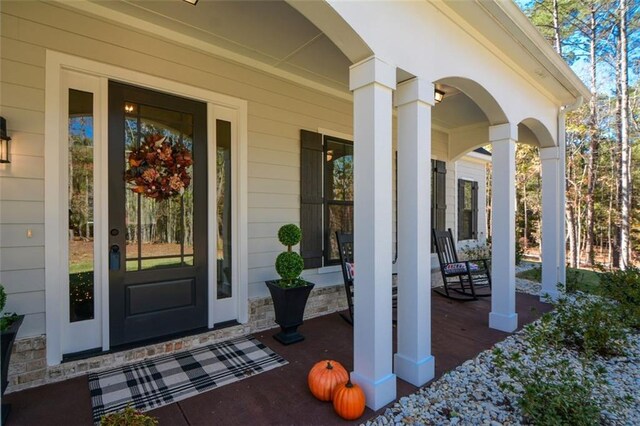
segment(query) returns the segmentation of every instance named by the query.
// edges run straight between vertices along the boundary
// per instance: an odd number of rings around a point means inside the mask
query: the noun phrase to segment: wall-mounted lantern
[[[436,104],[440,103],[443,99],[445,94],[446,93],[440,90],[436,89],[434,91],[434,99]]]
[[[11,138],[7,134],[6,125],[6,121],[4,117],[0,117],[0,163],[10,163],[9,155],[10,153],[10,144]]]

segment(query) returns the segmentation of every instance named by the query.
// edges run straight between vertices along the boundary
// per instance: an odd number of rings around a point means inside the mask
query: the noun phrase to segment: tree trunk
[[[621,145],[620,168],[620,214],[621,218],[620,223],[620,251],[619,268],[626,269],[630,264],[629,260],[630,252],[629,248],[631,192],[630,191],[630,173],[631,159],[629,141],[629,121],[628,80],[627,65],[628,67],[627,40],[627,5],[626,0],[620,0],[619,5],[620,45],[619,52],[620,74],[620,98],[621,102],[620,109],[621,113],[620,126],[620,141]]]
[[[595,4],[592,3],[590,10],[590,22],[589,26],[590,46],[590,66],[591,88],[590,113],[589,122],[590,146],[590,150],[588,158],[587,173],[586,214],[586,223],[585,248],[587,264],[593,265],[594,261],[594,206],[595,202],[594,197],[597,174],[596,168],[598,155],[599,143],[598,102],[596,74],[597,67],[596,52],[597,30],[596,11]]]
[[[562,57],[562,47],[560,33],[559,13],[558,0],[553,0],[553,17],[554,39],[554,47],[557,53]]]

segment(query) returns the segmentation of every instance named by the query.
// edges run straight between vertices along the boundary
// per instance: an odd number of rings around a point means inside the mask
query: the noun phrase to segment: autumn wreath
[[[169,139],[158,134],[154,134],[146,137],[141,145],[130,152],[128,160],[128,167],[124,175],[125,181],[131,185],[130,189],[134,192],[159,201],[164,200],[183,193],[192,181],[188,169],[193,163],[191,152],[181,143],[174,143]]]

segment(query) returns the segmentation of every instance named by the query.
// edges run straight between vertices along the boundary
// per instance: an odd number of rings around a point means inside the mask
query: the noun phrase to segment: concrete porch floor
[[[352,370],[353,328],[336,313],[306,321],[299,329],[306,337],[305,341],[289,346],[282,346],[271,337],[275,330],[254,334],[257,338],[289,361],[287,365],[149,412],[158,418],[160,425],[233,425],[256,424],[288,425],[311,424],[323,425],[349,423],[336,416],[330,403],[319,402],[307,389],[307,373],[314,363],[323,359],[336,359],[348,369]],[[487,328],[490,308],[490,299],[464,303],[449,300],[434,294],[432,298],[432,351],[436,361],[436,378],[508,336],[509,334]],[[73,379],[7,395],[1,401],[13,405],[7,425],[92,425],[87,375]],[[539,302],[539,297],[518,293],[516,300],[520,326],[532,322],[543,313],[551,310],[553,306]],[[398,379],[397,384],[398,398],[416,391],[417,387]],[[384,408],[377,412],[367,409],[358,424],[382,412]]]

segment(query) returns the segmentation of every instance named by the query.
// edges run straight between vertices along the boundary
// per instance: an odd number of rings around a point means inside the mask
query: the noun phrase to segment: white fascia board
[[[496,20],[504,20],[505,18],[498,15],[494,12],[500,11],[514,24],[518,32],[510,31],[512,36],[540,62],[543,67],[548,71],[551,76],[557,80],[576,98],[581,95],[585,98],[589,98],[591,95],[590,91],[582,81],[546,40],[529,19],[514,2],[510,1],[493,0],[481,3],[494,16]]]
[[[484,163],[488,163],[492,161],[492,157],[489,155],[483,154],[473,151],[471,151],[463,156],[459,159],[457,161],[465,160],[468,161],[480,162]]]

